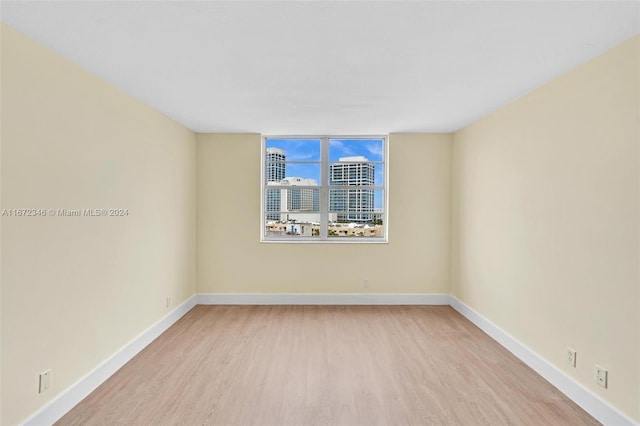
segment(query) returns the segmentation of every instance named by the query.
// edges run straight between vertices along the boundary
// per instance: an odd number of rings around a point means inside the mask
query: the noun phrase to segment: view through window
[[[264,162],[263,187],[263,241],[386,241],[385,181],[387,141],[385,137],[265,137],[263,142]]]

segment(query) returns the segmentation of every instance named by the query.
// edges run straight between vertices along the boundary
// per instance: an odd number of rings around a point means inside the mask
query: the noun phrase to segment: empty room
[[[1,1],[0,66],[0,268],[0,425],[226,425],[640,425],[640,1]]]

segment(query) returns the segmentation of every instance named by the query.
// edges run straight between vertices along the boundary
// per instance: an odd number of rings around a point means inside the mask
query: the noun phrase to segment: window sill
[[[382,238],[354,238],[344,237],[342,238],[335,238],[324,240],[307,238],[291,239],[261,239],[260,243],[273,244],[334,244],[338,245],[347,244],[388,244],[388,239]]]

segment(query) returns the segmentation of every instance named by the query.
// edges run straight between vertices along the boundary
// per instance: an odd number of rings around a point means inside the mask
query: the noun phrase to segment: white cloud
[[[357,154],[352,148],[344,144],[341,140],[332,139],[329,141],[330,147],[336,150],[337,150],[339,154],[338,157],[348,156],[352,156]]]
[[[383,156],[383,147],[381,143],[369,143],[366,148],[374,156],[382,158]]]

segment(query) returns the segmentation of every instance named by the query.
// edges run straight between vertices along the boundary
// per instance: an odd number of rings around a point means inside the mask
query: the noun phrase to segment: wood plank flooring
[[[62,418],[58,425],[467,425],[592,425],[598,422],[449,306],[197,306]]]

